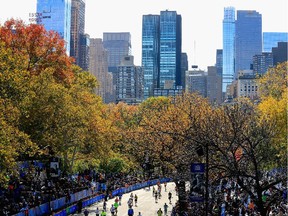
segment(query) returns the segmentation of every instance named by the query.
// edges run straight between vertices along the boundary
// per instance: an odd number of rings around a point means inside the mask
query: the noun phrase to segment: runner
[[[88,216],[89,214],[89,212],[87,208],[85,208],[84,213],[85,216]]]
[[[138,212],[140,213],[136,216],[142,216],[141,212]]]
[[[158,203],[158,196],[156,191],[155,196],[155,203]]]
[[[161,208],[159,208],[158,212],[157,210],[157,215],[160,216],[164,215],[163,214],[163,212]]]
[[[100,216],[100,212],[98,206],[95,211],[96,215],[96,216]]]
[[[104,200],[103,205],[103,209],[106,213],[107,209],[107,204],[105,200]]]
[[[116,215],[115,214],[115,208],[113,204],[112,203],[110,210],[112,216]]]
[[[134,198],[135,206],[136,208],[137,206],[138,196],[135,194]]]
[[[164,207],[164,215],[166,216],[168,212],[168,206],[165,202],[163,209]]]
[[[102,216],[107,216],[107,214],[103,208],[101,215]]]
[[[128,216],[133,216],[134,214],[134,210],[131,208],[133,207],[129,208],[128,212]]]
[[[171,200],[172,198],[172,194],[170,190],[168,194],[169,204],[172,204]]]
[[[117,202],[116,202],[114,204],[115,212],[116,216],[118,212],[119,203]]]
[[[165,193],[166,191],[167,193],[167,182],[164,182]]]

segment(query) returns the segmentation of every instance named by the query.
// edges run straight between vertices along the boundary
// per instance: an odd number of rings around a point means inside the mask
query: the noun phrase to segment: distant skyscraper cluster
[[[41,14],[38,20],[38,24],[43,24],[46,29],[56,31],[65,41],[67,54],[74,58],[77,65],[96,76],[99,86],[94,93],[100,95],[105,103],[116,102],[124,102],[130,104],[136,104],[152,96],[173,96],[181,94],[185,91],[194,92],[208,98],[211,103],[221,103],[223,99],[241,96],[257,98],[257,85],[254,79],[266,73],[269,68],[279,63],[287,60],[287,54],[288,32],[262,32],[262,15],[254,10],[240,10],[236,11],[234,7],[224,7],[222,49],[216,49],[216,66],[208,66],[207,71],[201,70],[194,66],[189,71],[187,53],[182,53],[182,17],[175,11],[160,11],[160,15],[142,15],[142,67],[134,65],[134,59],[132,55],[131,34],[127,32],[103,32],[103,38],[90,38],[89,34],[85,33],[85,0],[37,0],[37,13]]]
[[[222,92],[225,93],[224,98],[235,97],[237,90],[241,89],[236,87],[237,83],[237,80],[250,79],[254,76],[254,79],[258,73],[258,75],[263,75],[271,67],[277,63],[287,61],[287,47],[285,54],[285,44],[287,46],[287,33],[279,32],[264,32],[262,35],[262,15],[258,12],[254,10],[237,10],[237,18],[235,18],[235,10],[232,6],[224,8],[223,31],[223,54],[222,77]],[[256,87],[247,88],[248,93],[237,94],[240,95],[253,95],[254,98],[256,94],[250,94],[248,91],[257,91]],[[217,49],[217,62],[219,55]],[[245,70],[245,74],[241,72]]]

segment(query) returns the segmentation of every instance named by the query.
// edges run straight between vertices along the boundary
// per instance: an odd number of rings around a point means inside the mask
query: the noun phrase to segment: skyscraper
[[[188,58],[187,53],[181,53],[181,84],[184,90],[185,88],[185,76],[187,70],[188,72]]]
[[[234,79],[238,79],[238,71],[243,70],[252,69],[253,59],[253,55],[260,55],[262,52],[262,15],[256,11],[252,10],[237,10],[237,16],[235,36],[235,72]]]
[[[108,73],[108,52],[104,48],[102,39],[96,38],[91,38],[90,41],[90,53],[89,58],[90,56],[89,67],[89,71],[96,77],[99,84],[99,87],[96,88],[96,94],[102,97],[104,102],[107,103],[112,102],[112,96],[116,92],[113,92],[112,79],[111,74]],[[113,102],[115,102],[114,98]]]
[[[222,78],[223,68],[223,49],[217,49],[216,52],[216,61],[217,75],[221,76]],[[222,84],[222,81],[221,82]]]
[[[85,29],[85,0],[72,0],[71,13],[71,33],[70,52],[70,56],[74,58],[75,59],[75,63],[81,67],[80,59],[81,53],[81,36],[82,38],[82,44],[85,37],[84,33]],[[85,69],[86,71],[86,68],[82,68]]]
[[[88,71],[89,69],[89,55],[90,47],[89,49],[90,43],[90,36],[87,34],[81,34],[80,37],[80,43],[78,60],[78,64],[83,70]]]
[[[143,99],[143,75],[142,68],[134,65],[134,57],[130,55],[126,55],[128,56],[123,56],[120,64],[117,69],[116,76],[116,102],[124,102],[128,104],[134,104],[141,103]]]
[[[129,32],[114,32],[110,33],[104,32],[103,35],[103,44],[105,49],[108,50],[108,68],[109,72],[115,73],[117,72],[117,68],[121,62],[123,56],[130,55],[131,53],[131,36]]]
[[[182,20],[181,15],[177,15],[177,11],[170,11],[166,10],[160,12],[160,69],[159,78],[160,88],[169,89],[177,88],[175,87],[181,85],[181,42]]]
[[[182,20],[181,15],[178,15],[176,11],[167,11],[160,11],[160,15],[143,15],[142,32],[142,65],[144,73],[144,93],[146,98],[154,94],[155,89],[178,89],[178,87],[182,85],[181,70],[181,44]]]
[[[253,56],[253,72],[256,74],[265,74],[270,67],[273,67],[273,56],[272,52],[263,52],[261,55],[257,55]]]
[[[277,47],[277,43],[280,42],[288,42],[288,33],[286,32],[263,32],[263,52],[272,52],[272,48],[275,47]]]
[[[147,99],[148,97],[153,95],[153,90],[159,86],[159,52],[160,26],[159,15],[144,15],[142,18],[142,66],[144,70],[144,98]]]
[[[277,47],[273,47],[272,49],[273,59],[273,64],[276,65],[283,62],[288,61],[288,57],[287,53],[288,49],[287,46],[288,48],[288,42],[278,42]]]
[[[222,92],[226,92],[226,86],[232,83],[235,71],[234,72],[235,51],[235,11],[234,7],[226,7],[228,8],[224,8],[223,31],[223,59],[222,80]]]
[[[64,0],[60,1],[56,0],[37,0],[37,13],[42,14],[41,19],[39,19],[38,24],[43,24],[45,28],[47,31],[52,30],[56,32],[64,39],[66,43],[65,47],[66,47],[67,54],[69,55],[70,51],[70,38],[71,16],[71,0]]]

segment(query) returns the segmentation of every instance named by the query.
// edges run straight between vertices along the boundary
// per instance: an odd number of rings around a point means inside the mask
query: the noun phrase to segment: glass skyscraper
[[[159,86],[159,79],[158,81],[159,73],[159,50],[160,28],[160,19],[159,15],[143,15],[142,20],[142,67],[146,69],[144,69],[144,98],[147,99],[148,97],[153,95],[153,90]]]
[[[288,33],[286,32],[263,32],[263,52],[272,52],[272,48],[275,47],[277,47],[279,41],[280,42],[288,42]]]
[[[43,24],[45,28],[47,31],[52,30],[56,32],[65,40],[66,44],[66,49],[68,56],[70,53],[70,38],[71,16],[71,0],[61,0],[63,1],[55,0],[37,0],[37,13],[38,13],[42,14],[38,24]]]
[[[76,64],[86,70],[89,68],[85,67],[88,63],[89,62],[83,62],[83,57],[82,59],[80,58],[86,55],[88,56],[88,53],[81,53],[81,51],[86,51],[80,48],[83,47],[83,40],[85,40],[86,35],[84,34],[85,28],[85,0],[72,0],[71,11],[71,33],[70,52],[70,56],[74,58]]]
[[[166,11],[160,11],[160,67],[159,80],[160,88],[171,89],[175,88],[181,84],[181,28],[181,24],[182,20],[180,15],[177,15],[176,11]]]
[[[224,8],[223,31],[223,49],[222,53],[223,57],[222,68],[222,92],[226,92],[226,89],[227,85],[231,84],[233,80],[235,66],[234,68],[235,54],[235,11],[234,7],[228,7]]]
[[[262,54],[262,15],[254,10],[237,10],[237,15],[235,37],[235,74],[234,79],[238,79],[238,74],[240,70],[246,70],[252,69],[253,61],[253,56]]]
[[[108,68],[109,72],[115,73],[117,72],[117,68],[121,62],[123,56],[130,55],[131,53],[131,36],[129,32],[113,32],[109,33],[105,32],[103,34],[103,42],[104,48],[108,50]]]
[[[182,29],[181,24],[182,21],[181,16],[176,13],[176,11],[166,11],[160,11],[160,15],[144,15],[142,22],[142,65],[144,73],[144,96],[145,100],[148,96],[153,96],[155,89],[175,89],[183,84],[181,77],[181,33]]]

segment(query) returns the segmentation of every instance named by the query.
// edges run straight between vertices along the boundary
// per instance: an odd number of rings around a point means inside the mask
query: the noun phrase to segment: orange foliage
[[[57,80],[61,81],[70,82],[73,75],[71,67],[73,60],[71,57],[67,56],[66,51],[64,46],[66,42],[55,32],[51,31],[47,32],[42,25],[32,24],[26,25],[23,21],[11,19],[5,22],[3,26],[0,26],[0,41],[4,41],[6,48],[11,48],[13,55],[23,56],[24,60],[23,68],[30,72],[31,75],[38,75],[42,72],[47,68],[54,68],[54,76]]]

